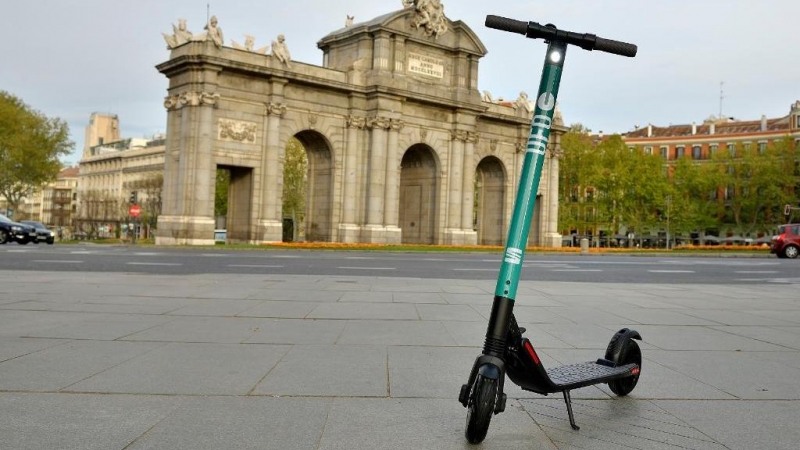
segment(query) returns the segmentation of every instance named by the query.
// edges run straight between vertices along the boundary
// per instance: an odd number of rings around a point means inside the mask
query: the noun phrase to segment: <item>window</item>
[[[751,147],[751,142],[745,142],[744,145],[744,149],[746,152],[750,151]]]
[[[762,155],[765,153],[767,146],[767,142],[765,141],[759,141],[758,144],[758,153]]]
[[[587,188],[586,191],[586,201],[590,203],[593,202],[594,202],[594,196],[595,192],[594,188]]]
[[[700,160],[702,156],[701,147],[700,145],[694,145],[692,148],[692,158],[696,160]]]
[[[734,143],[728,143],[727,146],[728,151],[731,157],[736,157],[736,148]]]
[[[676,149],[676,159],[682,158],[684,155],[685,151],[685,147],[683,146],[677,146]]]
[[[644,153],[647,155],[652,155],[653,149],[653,148],[649,146],[644,148]]]
[[[668,153],[669,147],[667,146],[663,146],[661,147],[660,148],[660,153],[662,158],[667,159],[668,159]]]
[[[715,155],[718,150],[719,146],[718,144],[711,144],[709,148],[709,152],[711,156]]]

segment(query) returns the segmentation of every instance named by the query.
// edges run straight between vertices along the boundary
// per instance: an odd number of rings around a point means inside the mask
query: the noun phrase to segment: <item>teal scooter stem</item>
[[[634,45],[600,38],[592,34],[575,33],[561,30],[550,24],[543,26],[533,22],[524,22],[496,16],[487,16],[486,27],[523,34],[527,37],[545,39],[549,44],[546,55],[534,111],[518,190],[482,353],[475,361],[466,384],[462,385],[459,400],[468,410],[465,435],[470,443],[479,443],[485,438],[492,415],[504,411],[506,403],[504,384],[506,374],[523,389],[542,394],[562,392],[566,402],[571,426],[577,430],[571,406],[570,389],[606,382],[617,395],[626,395],[635,387],[641,368],[641,353],[633,339],[642,339],[636,331],[625,329],[619,331],[611,340],[605,357],[589,363],[554,368],[548,371],[542,365],[530,341],[522,336],[525,330],[517,325],[513,311],[538,189],[549,140],[567,46],[576,45],[587,50],[598,50],[625,56],[635,56],[638,48]]]

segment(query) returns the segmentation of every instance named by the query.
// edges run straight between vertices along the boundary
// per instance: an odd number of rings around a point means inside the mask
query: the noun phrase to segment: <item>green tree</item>
[[[227,216],[228,204],[228,195],[230,183],[230,171],[226,169],[220,169],[218,168],[216,172],[215,195],[215,217]]]
[[[24,198],[43,185],[54,180],[62,167],[59,157],[68,155],[74,147],[74,143],[69,140],[69,131],[67,123],[57,118],[50,118],[26,105],[22,100],[4,91],[0,91],[0,195],[4,196],[15,211]]]
[[[306,207],[306,184],[308,165],[306,150],[297,139],[293,138],[288,141],[285,153],[283,172],[283,194],[282,213],[284,217],[291,217],[294,225],[293,240],[297,240],[302,225]]]
[[[593,221],[586,222],[586,209],[593,206],[587,206],[585,195],[586,189],[591,187],[593,173],[597,168],[597,153],[591,137],[582,131],[582,126],[578,124],[573,126],[577,131],[570,131],[562,137],[561,144],[563,155],[560,162],[559,179],[560,198],[559,203],[559,229],[568,232],[575,230],[579,232],[584,232],[593,225]]]

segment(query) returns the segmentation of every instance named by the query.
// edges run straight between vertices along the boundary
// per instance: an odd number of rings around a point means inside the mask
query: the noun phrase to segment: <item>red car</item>
[[[800,253],[800,224],[786,224],[778,227],[778,235],[773,236],[770,252],[777,255],[780,258],[788,258],[792,259],[797,258]]]

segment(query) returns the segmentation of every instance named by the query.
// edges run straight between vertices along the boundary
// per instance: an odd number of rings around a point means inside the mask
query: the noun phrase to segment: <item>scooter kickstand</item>
[[[574,417],[569,390],[564,390],[563,393],[565,401],[567,408],[570,424],[573,430],[578,430],[581,428],[575,423]]]

